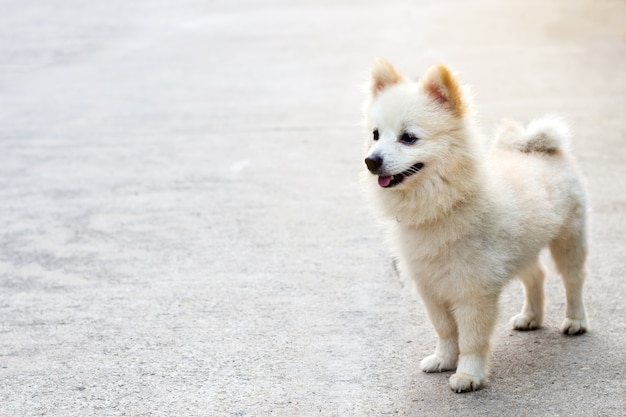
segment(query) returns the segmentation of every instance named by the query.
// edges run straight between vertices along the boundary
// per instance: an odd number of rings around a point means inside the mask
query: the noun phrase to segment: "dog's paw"
[[[568,335],[576,335],[585,333],[587,330],[587,325],[585,319],[581,320],[566,318],[563,322],[561,326],[561,333]]]
[[[541,319],[537,317],[533,314],[525,313],[520,313],[512,318],[510,322],[513,329],[518,330],[535,330],[541,327]]]
[[[459,393],[471,391],[476,391],[484,387],[488,379],[484,376],[473,375],[462,373],[457,372],[450,377],[449,384],[450,387],[454,392]]]
[[[439,355],[433,354],[423,359],[420,364],[420,367],[422,371],[427,373],[448,371],[456,369],[457,364],[456,356],[455,358],[447,359]]]

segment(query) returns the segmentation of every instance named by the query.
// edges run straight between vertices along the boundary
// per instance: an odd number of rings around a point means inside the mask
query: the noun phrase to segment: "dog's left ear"
[[[426,93],[437,102],[447,107],[458,117],[462,117],[466,108],[460,84],[450,69],[444,65],[440,64],[431,67],[424,76],[421,82]]]
[[[372,67],[371,76],[371,93],[372,97],[377,96],[383,90],[404,80],[403,76],[387,61],[383,59],[377,59]]]

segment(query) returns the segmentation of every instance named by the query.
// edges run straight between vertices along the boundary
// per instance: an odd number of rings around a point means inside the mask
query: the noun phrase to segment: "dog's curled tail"
[[[497,146],[512,149],[526,153],[534,153],[555,154],[561,150],[564,151],[568,149],[570,138],[569,128],[561,118],[553,116],[546,117],[534,120],[528,124],[525,128],[518,123],[510,121],[504,121],[500,126],[496,134]]]

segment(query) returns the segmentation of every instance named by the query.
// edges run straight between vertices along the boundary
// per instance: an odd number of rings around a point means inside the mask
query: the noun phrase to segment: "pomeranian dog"
[[[509,121],[501,127],[493,144],[488,145],[477,132],[469,94],[445,65],[435,65],[417,82],[408,80],[385,60],[378,60],[372,68],[369,100],[366,104],[367,151],[365,160],[367,186],[380,213],[389,220],[391,242],[398,258],[401,273],[414,281],[438,336],[435,352],[421,361],[423,372],[457,371],[448,380],[454,392],[475,391],[487,383],[489,343],[497,317],[498,298],[505,285],[514,277],[520,277],[525,289],[525,301],[522,311],[511,319],[512,328],[519,330],[534,330],[542,325],[544,302],[543,284],[545,275],[539,260],[540,251],[548,246],[566,289],[567,307],[561,330],[568,335],[583,334],[587,329],[582,293],[587,252],[586,214],[587,206],[584,188],[568,148],[569,133],[566,125],[557,118],[537,119],[525,127]]]

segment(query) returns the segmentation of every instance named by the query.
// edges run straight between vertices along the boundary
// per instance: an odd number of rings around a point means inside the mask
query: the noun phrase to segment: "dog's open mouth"
[[[410,176],[416,173],[422,169],[424,165],[423,163],[416,163],[408,169],[398,174],[393,175],[389,176],[378,176],[378,183],[381,187],[385,188],[389,188],[397,185],[401,183],[405,178]]]

